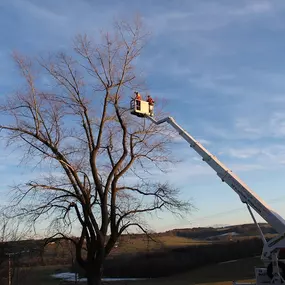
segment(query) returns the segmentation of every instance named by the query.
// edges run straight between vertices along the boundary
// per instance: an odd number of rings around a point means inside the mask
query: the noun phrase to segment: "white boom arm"
[[[217,175],[221,178],[222,181],[227,183],[239,196],[242,202],[249,205],[265,220],[280,234],[285,234],[285,220],[277,213],[273,210],[259,197],[243,182],[228,168],[207,150],[181,127],[178,125],[172,117],[168,117],[158,121],[151,117],[147,116],[152,122],[158,125],[165,122],[169,123],[170,125],[178,131],[179,135],[185,139],[190,145],[202,158],[212,169],[216,171]]]
[[[179,135],[185,139],[190,145],[217,174],[223,182],[226,182],[239,196],[242,202],[246,204],[252,218],[259,230],[264,244],[261,258],[267,267],[268,268],[255,268],[256,281],[256,285],[266,285],[271,284],[280,285],[285,283],[285,263],[278,260],[280,251],[285,249],[285,220],[259,197],[236,175],[207,150],[197,141],[181,127],[180,127],[171,116],[157,121],[152,117],[154,112],[150,113],[149,108],[136,108],[131,105],[132,114],[141,117],[145,117],[147,118],[157,125],[164,123],[170,124],[174,129],[178,131]],[[252,207],[263,219],[277,231],[278,235],[267,242],[251,210]]]

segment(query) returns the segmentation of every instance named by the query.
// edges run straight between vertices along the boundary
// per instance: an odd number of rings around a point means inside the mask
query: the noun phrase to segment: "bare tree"
[[[4,282],[4,280],[8,279],[13,280],[15,273],[15,267],[13,266],[18,260],[20,255],[19,248],[15,247],[15,243],[21,239],[25,238],[26,234],[25,229],[20,227],[20,220],[17,218],[14,219],[8,218],[2,208],[0,211],[0,281]]]
[[[8,260],[7,251],[6,247],[7,249],[6,242],[9,240],[13,240],[14,236],[12,232],[11,233],[11,229],[9,226],[9,221],[1,212],[0,217],[0,266],[3,268],[1,265],[3,263]],[[0,272],[0,277],[1,279],[2,274],[2,269]]]
[[[125,23],[116,23],[113,33],[104,33],[96,44],[87,36],[79,36],[75,39],[73,56],[61,53],[44,60],[32,61],[18,55],[13,56],[26,83],[25,87],[8,99],[1,108],[1,113],[5,118],[0,125],[7,142],[23,150],[23,158],[28,158],[30,162],[39,163],[45,167],[45,173],[37,178],[15,187],[13,201],[16,214],[27,218],[32,226],[42,221],[49,222],[48,233],[50,238],[62,238],[72,241],[76,248],[76,259],[80,266],[85,270],[89,285],[100,284],[102,275],[104,261],[112,249],[120,235],[130,227],[137,227],[146,233],[146,215],[165,210],[178,214],[190,210],[190,204],[179,199],[179,191],[166,183],[159,183],[154,176],[164,171],[173,160],[169,147],[172,140],[170,132],[167,128],[155,125],[148,121],[131,115],[129,111],[129,96],[141,83],[140,77],[135,71],[136,63],[145,44],[146,36],[138,20],[132,25]],[[70,237],[76,229],[80,236],[76,239]],[[45,73],[41,76],[40,70]],[[49,82],[43,85],[42,81]]]
[[[9,248],[7,245],[8,242],[12,242],[17,241],[25,236],[24,230],[20,230],[19,227],[20,227],[20,223],[19,219],[9,219],[6,214],[2,211],[0,211],[0,264],[7,259],[7,254],[9,250]]]

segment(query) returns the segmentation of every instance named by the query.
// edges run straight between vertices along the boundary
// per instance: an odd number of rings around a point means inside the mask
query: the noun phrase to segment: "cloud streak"
[[[146,0],[143,5],[141,1],[119,1],[100,2],[67,0],[55,1],[17,0],[13,1],[3,0],[0,4],[2,15],[0,19],[0,31],[3,38],[0,49],[0,75],[1,97],[14,91],[20,84],[17,73],[10,58],[12,50],[17,50],[32,56],[56,51],[71,50],[72,39],[78,33],[87,33],[95,37],[99,36],[100,30],[110,30],[115,19],[129,19],[138,12],[142,17],[146,26],[152,33],[151,39],[138,62],[138,68],[143,70],[150,91],[157,101],[166,103],[165,111],[175,118],[178,123],[233,170],[243,175],[257,173],[262,176],[272,171],[283,169],[285,158],[285,117],[284,113],[285,93],[285,59],[283,55],[285,47],[284,32],[285,2],[278,0],[274,2],[260,0],[246,1],[234,1],[220,0],[208,3],[199,0],[157,1]],[[159,176],[162,180],[169,178],[180,186],[192,188],[194,192],[197,185],[202,185],[206,189],[203,201],[205,212],[211,203],[211,199],[207,202],[207,195],[212,198],[212,191],[219,188],[220,184],[208,185],[215,174],[177,134],[173,148],[174,155],[184,160],[172,170],[171,175]],[[15,171],[17,158],[13,155],[9,161],[2,150],[0,156],[0,175],[5,186],[18,177],[20,170]],[[230,201],[230,196],[225,195],[219,206]]]

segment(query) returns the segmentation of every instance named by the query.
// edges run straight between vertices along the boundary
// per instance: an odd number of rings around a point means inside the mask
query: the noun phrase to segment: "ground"
[[[154,237],[154,240],[148,239],[142,236],[133,239],[129,237],[120,242],[118,247],[113,249],[113,254],[130,253],[134,253],[152,251],[163,248],[179,247],[206,244],[210,244],[214,242],[181,237],[169,235],[164,236]]]
[[[64,266],[40,266],[36,267],[23,269],[19,272],[18,282],[14,279],[14,283],[21,285],[53,285],[62,284],[62,281],[60,284],[60,280],[55,279],[50,276],[55,273],[68,271],[68,267]]]
[[[105,284],[119,285],[174,285],[172,284],[183,285],[197,284],[206,285],[231,285],[233,280],[254,282],[254,267],[261,265],[259,258],[249,258],[231,262],[212,265],[200,268],[181,274],[169,277],[140,281],[105,282]],[[25,275],[26,282],[23,284],[32,285],[56,285],[63,284],[60,280],[54,279],[49,275],[62,271],[64,272],[66,268],[62,267],[51,266],[49,267],[37,267],[29,270],[29,274]],[[80,285],[85,285],[84,283],[80,283]]]

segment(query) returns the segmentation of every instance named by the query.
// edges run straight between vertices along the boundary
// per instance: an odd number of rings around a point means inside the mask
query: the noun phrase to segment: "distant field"
[[[199,284],[204,285],[231,285],[233,280],[242,281],[249,281],[254,282],[254,266],[259,266],[260,262],[259,258],[248,258],[229,263],[217,264],[200,268],[181,274],[165,278],[160,278],[143,281],[133,281],[111,282],[106,282],[106,284],[119,285],[117,284],[130,285],[170,285],[174,284],[181,285]],[[49,276],[54,273],[67,270],[63,267],[48,266],[50,267],[39,267],[31,269],[25,282],[20,284],[35,285],[53,285],[60,284],[60,280],[54,279]],[[85,283],[79,283],[83,285]]]
[[[120,241],[117,247],[113,249],[113,254],[130,253],[141,252],[145,252],[152,251],[165,248],[170,248],[188,246],[205,245],[222,242],[229,241],[227,238],[222,239],[213,241],[201,240],[182,237],[177,236],[173,235],[165,235],[161,236],[156,236],[152,238],[155,240],[149,239],[145,236],[140,236],[135,238],[127,237]],[[232,241],[253,239],[254,238],[259,238],[259,235],[245,236],[233,236]],[[268,239],[273,237],[276,235],[270,234],[265,235]]]
[[[39,266],[37,267],[20,269],[14,278],[14,280],[13,284],[28,285],[55,285],[62,284],[59,280],[52,277],[50,276],[55,273],[64,272],[68,271],[68,267],[64,266]],[[9,282],[5,283],[3,284],[9,284],[7,283]]]
[[[228,284],[232,284],[232,280],[241,281],[249,281],[254,282],[254,266],[261,266],[260,258],[254,257],[256,258],[248,258],[239,260],[235,262],[216,264],[195,269],[188,272],[167,278],[161,278],[157,279],[157,282],[153,283],[145,284],[148,285],[153,285],[151,284],[160,285],[166,285],[175,284],[179,285],[194,284],[210,284],[208,285],[221,284],[225,285]],[[141,285],[140,283],[135,285]]]
[[[207,244],[213,243],[209,241],[203,241],[186,238],[174,236],[162,236],[160,237],[154,237],[154,241],[145,237],[138,237],[134,239],[128,238],[130,239],[125,239],[119,243],[118,247],[113,250],[114,253],[125,253],[140,252],[151,251],[164,248],[176,247],[196,245]]]

